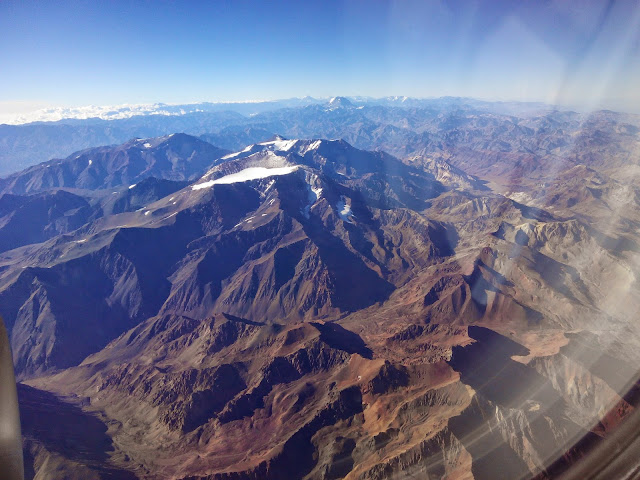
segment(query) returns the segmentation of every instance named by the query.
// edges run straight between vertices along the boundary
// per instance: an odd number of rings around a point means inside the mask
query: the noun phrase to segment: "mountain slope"
[[[0,252],[30,244],[39,243],[58,235],[70,232],[82,226],[96,216],[95,210],[85,198],[65,191],[57,191],[31,196],[22,196],[7,194],[0,196]]]
[[[549,463],[561,471],[615,428],[634,407],[624,391],[639,361],[640,334],[633,319],[640,306],[640,292],[634,273],[639,263],[635,214],[622,210],[624,222],[612,212],[608,223],[592,224],[584,213],[602,213],[623,183],[591,166],[588,188],[602,190],[601,205],[597,194],[583,199],[584,212],[568,201],[553,205],[501,193],[496,183],[465,173],[451,156],[426,155],[409,165],[386,153],[361,151],[341,140],[290,140],[278,136],[214,160],[206,172],[190,183],[147,180],[92,194],[91,203],[103,212],[76,230],[0,254],[0,311],[7,321],[19,377],[30,386],[59,395],[56,409],[104,421],[113,451],[86,460],[88,469],[129,471],[142,478],[273,479],[494,478],[550,478]],[[49,472],[43,458],[72,471],[78,458],[31,434],[30,452],[42,476]],[[491,129],[492,120],[461,115],[439,121]],[[358,115],[359,107],[339,101],[340,105],[317,105],[329,115]],[[575,171],[552,172],[573,190]],[[16,197],[7,197],[7,212],[20,207]],[[548,187],[564,199],[562,183]]]
[[[216,160],[227,152],[196,138],[183,134],[172,135],[150,139],[136,139],[115,147],[110,146],[94,148],[78,152],[63,160],[52,160],[0,180],[0,191],[5,193],[30,194],[61,187],[94,190],[133,184],[150,176],[170,180],[192,180],[204,171]]]
[[[421,205],[442,186],[385,154],[361,152],[341,142],[308,141],[296,143],[301,151],[315,145],[317,152],[304,155],[272,149],[273,143],[257,146],[257,153],[226,158],[194,184],[135,211],[98,218],[73,234],[55,238],[41,245],[24,247],[7,253],[2,260],[5,268],[0,279],[0,305],[13,339],[17,374],[25,376],[71,366],[141,320],[157,314],[179,313],[199,318],[221,311],[257,321],[286,321],[307,318],[333,318],[384,300],[405,279],[412,268],[420,268],[452,253],[445,226],[422,218],[401,204]],[[341,155],[348,157],[346,175],[334,171]],[[378,207],[380,191],[389,192],[388,200]],[[74,346],[76,336],[91,336],[90,340]],[[397,236],[392,231],[404,224],[404,236]],[[410,258],[417,249],[424,253],[421,259]],[[372,173],[382,165],[388,174]],[[380,211],[390,203],[398,208]],[[357,274],[359,282],[350,281]]]
[[[150,138],[162,136],[177,132],[183,132],[195,135],[216,131],[226,126],[243,122],[245,117],[240,114],[228,111],[206,113],[198,112],[185,115],[162,115],[136,116],[124,119],[102,120],[95,118],[81,120],[67,119],[55,122],[38,122],[22,125],[0,125],[0,171],[2,175],[13,173],[53,158],[65,158],[74,152],[103,145],[120,144],[134,138]]]

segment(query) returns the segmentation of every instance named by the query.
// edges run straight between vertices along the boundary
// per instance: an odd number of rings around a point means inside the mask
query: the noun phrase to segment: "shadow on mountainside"
[[[45,449],[81,465],[85,465],[98,473],[101,479],[136,480],[137,476],[127,471],[108,467],[109,453],[114,450],[111,438],[106,434],[108,427],[97,418],[83,411],[77,406],[64,402],[51,393],[33,388],[23,384],[17,385],[21,424],[23,437],[32,439],[43,445]],[[35,475],[33,458],[25,451],[25,478],[31,478]]]

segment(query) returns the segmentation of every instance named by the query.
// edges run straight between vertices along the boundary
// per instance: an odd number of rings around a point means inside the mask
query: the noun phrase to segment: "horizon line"
[[[207,113],[199,110],[187,111],[182,110],[173,112],[158,110],[164,107],[172,108],[187,107],[195,107],[205,105],[256,105],[292,101],[329,101],[335,98],[344,98],[357,101],[401,100],[402,103],[409,100],[422,101],[452,99],[482,102],[492,104],[506,104],[533,105],[555,109],[568,110],[578,113],[584,113],[609,110],[618,113],[639,115],[640,111],[634,110],[626,110],[603,106],[609,103],[616,103],[620,100],[611,99],[607,102],[600,102],[600,108],[581,108],[577,105],[567,104],[556,104],[541,100],[491,99],[478,97],[449,95],[420,97],[397,95],[376,96],[360,95],[313,96],[306,95],[302,97],[269,98],[233,100],[207,100],[184,102],[176,102],[122,103],[98,105],[94,104],[70,106],[66,105],[51,105],[38,102],[18,101],[0,101],[0,107],[7,105],[37,105],[41,107],[22,112],[0,114],[0,125],[25,125],[35,123],[54,123],[65,120],[102,120],[106,121],[124,119],[140,116],[162,115],[167,116],[179,116],[196,113]]]

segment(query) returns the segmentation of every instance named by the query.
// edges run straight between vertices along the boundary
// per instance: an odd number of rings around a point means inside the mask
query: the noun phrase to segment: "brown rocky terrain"
[[[615,428],[634,407],[640,333],[634,320],[640,307],[640,292],[635,275],[640,260],[635,177],[620,176],[629,152],[624,129],[596,146],[591,161],[567,159],[551,168],[551,157],[508,152],[489,142],[486,157],[480,149],[413,156],[404,163],[385,153],[356,150],[345,142],[278,138],[223,157],[202,177],[165,195],[150,194],[148,203],[95,214],[81,228],[0,253],[0,308],[10,333],[20,386],[26,461],[31,479],[59,475],[73,478],[210,479],[367,479],[408,478],[475,479],[553,478]],[[538,136],[537,142],[560,155],[567,147],[558,132]],[[605,114],[588,128],[612,128]],[[481,133],[470,126],[462,138],[471,141]],[[576,137],[572,144],[591,146],[595,139]]]

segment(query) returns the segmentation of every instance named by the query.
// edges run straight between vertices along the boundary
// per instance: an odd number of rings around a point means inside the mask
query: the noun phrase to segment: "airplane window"
[[[577,1],[233,2],[8,2],[0,7],[0,479],[337,480],[437,479],[448,480],[639,478],[640,328],[640,5],[632,0]]]

